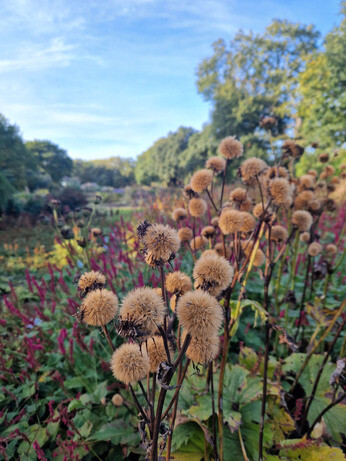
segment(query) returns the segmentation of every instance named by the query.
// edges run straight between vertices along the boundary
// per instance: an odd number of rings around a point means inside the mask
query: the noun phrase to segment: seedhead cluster
[[[218,418],[220,459],[224,459],[223,448],[224,433],[223,396],[224,379],[231,339],[238,327],[241,313],[250,304],[265,324],[266,349],[263,360],[264,370],[259,450],[263,450],[263,436],[267,391],[267,374],[270,348],[277,352],[279,359],[283,347],[296,351],[305,307],[306,288],[299,305],[295,292],[295,274],[299,267],[299,245],[303,246],[307,270],[305,283],[313,289],[314,278],[333,273],[333,262],[338,251],[336,243],[322,244],[317,226],[323,212],[334,212],[336,205],[332,195],[339,181],[332,166],[328,164],[329,156],[323,153],[319,159],[324,166],[321,175],[312,170],[298,178],[294,177],[294,162],[303,155],[304,149],[296,141],[286,140],[274,165],[268,165],[263,159],[253,157],[240,160],[244,153],[244,146],[234,136],[228,136],[219,145],[220,156],[214,156],[206,160],[205,168],[194,173],[182,192],[186,202],[181,201],[171,215],[177,229],[165,224],[144,221],[137,226],[137,233],[144,262],[159,276],[160,286],[155,288],[147,286],[136,287],[124,296],[119,310],[117,296],[105,288],[106,279],[102,273],[93,271],[82,275],[78,282],[78,293],[83,300],[77,318],[90,325],[101,326],[112,348],[111,369],[115,378],[131,390],[136,407],[141,416],[140,431],[148,459],[158,461],[158,438],[162,435],[161,451],[167,448],[167,459],[170,459],[172,436],[177,410],[177,398],[191,362],[208,368],[208,383],[211,383],[213,409],[214,405],[213,381],[215,372],[219,373],[218,408],[212,412],[212,442],[215,459],[219,459],[216,424]],[[252,302],[248,281],[252,273],[257,272],[257,279],[263,283],[262,305]],[[115,318],[116,330],[124,343],[116,349],[105,326]],[[290,306],[300,312],[294,324],[296,331],[295,339],[287,334]],[[264,117],[260,125],[270,134],[277,124],[275,117]],[[178,252],[188,255],[193,266],[185,273],[181,268]],[[133,386],[138,383],[146,404],[138,402]],[[163,413],[167,391],[175,389],[175,394]],[[117,393],[112,400],[115,406],[123,404],[122,395]],[[230,170],[237,178],[231,188],[227,183]],[[171,413],[171,423],[169,431],[163,421]],[[286,271],[288,279],[282,285],[282,278]],[[160,390],[157,400],[154,396],[158,385]],[[146,391],[141,382],[145,379],[147,386]],[[281,310],[281,305],[286,305],[286,311]],[[284,318],[284,327],[278,324]],[[92,229],[92,235],[100,235]]]

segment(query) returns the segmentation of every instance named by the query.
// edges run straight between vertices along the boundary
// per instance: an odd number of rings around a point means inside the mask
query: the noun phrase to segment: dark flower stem
[[[304,285],[303,290],[302,297],[300,305],[299,315],[297,328],[294,339],[294,342],[296,342],[298,337],[302,321],[302,316],[304,308],[305,298],[308,285],[308,281],[311,263],[311,257],[312,256],[308,255],[308,259],[306,272]]]
[[[261,415],[260,419],[259,440],[259,461],[263,461],[263,447],[264,425],[266,405],[267,393],[268,366],[269,358],[270,329],[269,320],[266,320],[265,327],[265,347],[264,366],[263,383],[262,396]],[[267,255],[265,276],[264,291],[264,298],[263,307],[268,314],[269,308],[269,287],[270,283],[273,273],[275,264],[271,262],[271,229],[269,225],[268,234],[268,240]]]
[[[212,417],[213,439],[213,445],[214,457],[215,461],[218,461],[217,438],[217,419],[215,409],[215,402],[214,383],[213,362],[212,360],[209,365],[210,381],[211,400],[212,406]]]
[[[134,401],[136,406],[142,417],[148,426],[151,434],[151,431],[149,421],[147,416],[140,403],[139,402],[131,384],[129,384],[129,387]]]
[[[110,347],[113,352],[115,351],[115,347],[112,342],[106,325],[103,325],[102,328],[103,331]]]
[[[165,399],[167,393],[167,389],[161,388],[158,400],[152,440],[150,457],[150,461],[158,461],[158,442],[159,432],[161,421],[162,412]],[[191,335],[187,334],[184,342],[176,360],[167,374],[166,384],[168,387],[177,368],[182,360],[191,340]]]
[[[222,205],[224,191],[226,176],[227,169],[229,161],[229,159],[226,159],[226,163],[225,168],[223,172],[223,178],[221,191],[220,200],[220,209]]]
[[[218,213],[218,209],[215,204],[213,199],[207,187],[206,191],[210,201],[212,205],[216,212],[217,213]]]
[[[310,438],[311,434],[312,433],[315,426],[321,419],[324,415],[326,413],[332,408],[344,400],[346,396],[346,393],[342,393],[340,397],[333,402],[330,403],[316,418],[312,424],[307,434],[307,437]]]

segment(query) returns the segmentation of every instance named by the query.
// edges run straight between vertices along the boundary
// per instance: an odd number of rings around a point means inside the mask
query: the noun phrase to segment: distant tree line
[[[72,161],[67,152],[52,142],[39,140],[24,142],[17,127],[0,114],[0,209],[4,209],[5,204],[14,192],[28,188],[31,192],[41,188],[56,190],[65,176],[76,176],[81,183],[92,182],[101,186],[124,187],[135,183],[144,185],[159,184],[169,186],[179,186],[188,180],[193,171],[202,166],[208,157],[217,153],[217,146],[222,138],[233,134],[244,143],[246,155],[267,158],[270,151],[269,138],[259,122],[266,116],[275,117],[274,144],[278,146],[287,136],[296,138],[305,147],[318,143],[318,148],[302,158],[299,168],[303,171],[316,163],[317,156],[320,152],[343,148],[345,143],[346,85],[345,71],[346,67],[346,1],[341,5],[341,23],[323,38],[313,25],[303,25],[275,19],[262,34],[239,31],[229,43],[220,39],[213,43],[213,54],[201,62],[196,72],[198,92],[211,104],[211,119],[200,132],[190,127],[181,127],[158,140],[135,160],[115,157],[104,160],[83,161],[79,160]],[[237,164],[229,174],[235,174]]]

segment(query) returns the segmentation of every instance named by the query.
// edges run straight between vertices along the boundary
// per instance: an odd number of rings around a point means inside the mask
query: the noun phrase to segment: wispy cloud
[[[27,44],[21,48],[18,56],[12,59],[6,59],[0,60],[0,73],[15,71],[40,71],[45,68],[52,67],[67,67],[74,57],[73,51],[76,45],[66,44],[62,38],[57,37],[52,39],[48,45],[49,46],[34,44]]]

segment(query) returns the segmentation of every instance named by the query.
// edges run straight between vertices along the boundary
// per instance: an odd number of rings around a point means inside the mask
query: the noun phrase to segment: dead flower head
[[[176,294],[180,296],[186,292],[192,290],[192,281],[188,275],[180,271],[175,271],[168,274],[166,278],[166,288],[169,293]]]
[[[219,218],[219,226],[223,234],[227,235],[231,233],[235,233],[241,230],[244,223],[244,217],[241,211],[231,209],[227,209],[222,212]]]
[[[255,179],[266,169],[267,165],[262,159],[253,157],[248,159],[243,162],[238,171],[239,176],[240,176],[245,184],[252,186],[256,184]]]
[[[167,225],[157,224],[153,224],[147,228],[146,232],[142,239],[147,251],[151,252],[152,259],[157,263],[165,263],[173,259],[178,251],[180,247],[180,241],[176,230]]]
[[[290,186],[288,182],[285,178],[275,178],[269,182],[269,191],[274,203],[278,205],[280,205],[286,202],[288,196],[292,195],[291,194],[291,190]]]
[[[97,271],[91,271],[86,273],[85,273],[79,278],[77,291],[78,290],[79,297],[83,298],[91,291],[105,287],[106,281],[105,276],[101,272]]]
[[[206,168],[211,170],[215,173],[217,174],[221,172],[225,169],[226,162],[224,158],[216,156],[207,159],[206,164]]]
[[[227,159],[232,159],[240,157],[243,153],[243,144],[232,136],[228,136],[222,140],[219,146],[219,152]]]
[[[180,298],[177,304],[177,315],[180,322],[186,332],[196,337],[211,337],[217,335],[223,320],[223,312],[221,307],[215,297],[200,289],[188,292]]]
[[[179,222],[183,220],[187,217],[187,211],[183,208],[179,207],[179,208],[174,209],[172,213],[172,218],[177,222]]]
[[[241,188],[235,188],[230,194],[229,200],[234,204],[235,208],[241,211],[250,211],[252,207],[252,202],[245,189]]]
[[[207,204],[204,199],[198,198],[192,198],[189,202],[189,211],[192,217],[199,217],[203,215],[204,215],[207,210]]]
[[[291,140],[285,140],[281,148],[285,156],[289,156],[295,158],[295,159],[299,158],[303,155],[304,151],[304,148],[297,144],[295,141]]]
[[[150,369],[149,362],[149,357],[145,351],[140,349],[138,345],[134,343],[125,343],[116,350],[114,352],[111,359],[111,369],[115,378],[126,385],[135,383],[145,378]]]
[[[196,287],[208,292],[213,296],[217,296],[229,286],[232,281],[234,274],[234,269],[226,259],[216,254],[212,255],[203,255],[196,263],[193,272],[193,278],[194,278]]]
[[[150,370],[152,373],[156,372],[160,363],[167,361],[167,357],[162,336],[158,336],[156,335],[149,339],[147,343],[147,350],[149,358]],[[174,354],[172,348],[169,342],[169,346],[170,358]]]
[[[318,255],[322,252],[322,246],[321,244],[317,242],[314,242],[310,244],[308,248],[308,254],[312,257],[314,257]]]
[[[76,317],[80,321],[92,326],[103,326],[110,322],[116,315],[118,308],[118,298],[114,293],[106,289],[96,289],[96,290],[89,292],[85,298]]]
[[[166,309],[163,299],[153,288],[145,287],[139,287],[129,292],[124,299],[121,306],[120,313],[122,322],[129,322],[129,325],[136,325],[136,327],[142,336],[150,335],[154,334],[158,326],[162,325]],[[124,336],[132,336],[130,335],[126,335],[126,330]]]
[[[206,190],[208,186],[212,183],[213,177],[213,175],[211,171],[207,169],[203,169],[196,172],[195,172],[190,181],[190,185],[193,190],[198,193],[200,193]]]
[[[187,357],[195,363],[197,363],[206,366],[213,360],[217,357],[220,351],[220,340],[217,334],[209,337],[192,336],[192,337],[186,353]],[[183,332],[182,341],[184,341],[187,333]]]
[[[278,243],[285,242],[287,241],[288,237],[288,232],[286,228],[280,225],[274,225],[271,229],[270,235],[270,239]]]
[[[309,231],[313,221],[311,214],[307,211],[303,210],[297,210],[292,214],[292,218],[291,220],[293,225],[298,228],[299,231],[302,232]]]
[[[196,236],[196,237],[191,239],[190,244],[191,247],[193,251],[196,251],[202,249],[208,244],[208,240],[203,236]]]
[[[191,229],[187,227],[183,227],[178,230],[178,237],[181,243],[188,242],[192,238],[193,234],[192,230]]]

